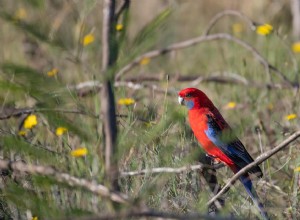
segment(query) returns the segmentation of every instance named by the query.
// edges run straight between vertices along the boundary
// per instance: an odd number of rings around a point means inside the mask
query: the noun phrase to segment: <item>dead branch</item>
[[[93,94],[99,92],[102,86],[102,84],[98,81],[88,81],[77,84],[76,86],[70,86],[69,88],[75,90],[78,96],[83,97],[88,96],[86,95]],[[161,88],[158,86],[154,84],[136,83],[128,81],[118,81],[114,83],[115,88],[116,87],[127,87],[134,90],[139,90],[147,88],[151,89],[156,92],[161,93],[166,93],[166,90]],[[171,89],[167,91],[167,94],[176,94],[176,91],[175,91]]]
[[[94,114],[81,111],[77,110],[59,109],[39,109],[27,108],[29,109],[23,108],[18,109],[16,108],[4,107],[3,107],[1,112],[0,110],[0,120],[4,120],[9,119],[12,117],[20,117],[24,115],[30,114],[38,112],[58,112],[62,113],[79,114],[88,116],[94,118],[99,118],[99,116]],[[121,118],[128,118],[129,116],[130,115],[120,114],[116,114],[116,117]],[[149,121],[145,119],[138,117],[136,119],[142,122],[148,123]]]
[[[199,165],[183,166],[178,168],[164,167],[153,168],[140,170],[138,171],[130,171],[126,172],[124,171],[120,173],[120,177],[135,176],[148,174],[152,174],[171,173],[179,173],[191,171],[197,170],[201,170],[203,169],[203,165],[201,164],[197,164]]]
[[[13,107],[2,107],[0,113],[0,120],[3,120],[8,119],[12,117],[19,117],[25,114],[30,114],[34,112],[34,110],[29,108],[22,108],[18,109]]]
[[[67,173],[62,173],[51,167],[43,166],[39,165],[27,164],[21,161],[11,161],[0,159],[0,169],[4,170],[8,170],[16,172],[47,176],[53,178],[58,182],[65,183],[70,186],[82,187],[86,190],[96,194],[103,197],[108,198],[114,202],[123,203],[128,203],[128,199],[127,196],[119,192],[111,191],[106,187],[93,181],[86,180],[86,179],[74,177]]]
[[[212,18],[208,24],[206,29],[205,30],[203,34],[204,36],[209,34],[209,33],[213,27],[222,17],[230,15],[239,17],[243,19],[247,24],[250,28],[251,30],[255,30],[256,28],[256,26],[254,22],[245,15],[242,13],[238,11],[234,10],[225,10],[217,14]]]
[[[150,211],[138,211],[140,212],[135,211],[120,213],[114,215],[98,216],[75,218],[75,220],[113,220],[118,219],[116,220],[123,219],[139,219],[143,218],[150,219],[154,218],[157,219],[166,219],[187,220],[197,220],[201,219],[208,220],[232,220],[237,219],[232,216],[227,217],[221,216],[207,215],[199,213],[189,213],[185,214],[162,212],[157,211],[153,210],[148,210]],[[67,219],[74,220],[74,217],[70,218]]]
[[[210,21],[208,25],[203,34],[204,36],[208,35],[213,27],[219,20],[225,16],[230,16],[228,15],[234,16],[241,17],[239,18],[243,19],[252,31],[255,31],[258,24],[242,13],[238,11],[234,10],[225,10],[215,15]],[[283,45],[287,50],[288,51],[294,66],[295,73],[298,73],[298,65],[295,56],[291,50],[289,45],[276,33],[277,34],[275,34]],[[297,83],[293,86],[298,87]],[[293,7],[292,12],[294,9]],[[295,9],[298,10],[298,9],[299,8]]]
[[[254,57],[263,65],[268,75],[270,70],[271,70],[282,78],[291,87],[295,85],[288,79],[286,77],[283,73],[269,63],[255,48],[246,42],[231,35],[226,33],[218,33],[194,38],[188,40],[173,44],[165,48],[156,50],[150,51],[137,57],[130,63],[125,66],[116,74],[115,79],[118,80],[126,73],[138,65],[139,65],[140,61],[146,58],[154,58],[161,55],[164,55],[171,52],[171,51],[178,50],[193,46],[197,44],[203,43],[209,41],[221,40],[222,39],[226,40],[231,41],[241,46],[250,52],[251,52]]]
[[[39,112],[55,112],[66,113],[75,114],[88,115],[89,117],[98,118],[98,116],[91,113],[89,113],[79,110],[60,109],[48,109],[40,108],[42,109],[26,108],[22,108],[6,107],[2,107],[1,111],[0,112],[0,120],[4,120],[8,119],[12,117],[22,117],[20,116]]]
[[[129,88],[131,87],[136,89],[143,88],[143,84],[139,84],[136,82],[144,82],[148,81],[153,82],[161,82],[165,78],[164,75],[176,75],[173,80],[171,77],[170,81],[187,82],[191,82],[190,85],[192,86],[196,86],[202,82],[209,83],[231,84],[235,84],[240,85],[256,88],[263,89],[265,88],[270,89],[291,89],[291,87],[285,84],[275,83],[267,83],[263,84],[248,80],[236,73],[229,72],[225,71],[217,71],[207,74],[209,76],[202,76],[206,74],[200,73],[190,75],[176,74],[168,73],[163,75],[159,73],[157,74],[153,73],[127,77],[123,79],[123,82],[128,82],[135,83],[137,84],[133,84],[127,85],[123,83],[123,85]],[[114,84],[116,85],[122,86],[122,82],[118,84]]]
[[[115,20],[115,21],[119,21],[118,20],[120,16],[123,12],[124,10],[128,9],[130,4],[130,0],[124,0],[123,3],[117,11],[116,13]]]
[[[202,82],[209,83],[232,84],[239,85],[261,89],[291,89],[291,87],[285,84],[275,83],[267,83],[263,84],[247,80],[247,79],[242,77],[237,74],[230,73],[226,72],[214,72],[209,74],[209,76],[200,76],[203,74],[183,75],[179,75],[175,76],[175,80],[179,82],[191,82],[190,85],[192,86],[196,86]],[[145,83],[146,81],[153,82],[158,82],[162,81],[163,77],[159,74],[154,74],[153,74],[137,76],[138,77],[127,77],[122,81],[118,81],[114,83],[114,87],[126,87],[135,90],[139,90],[147,88],[151,89],[156,92],[165,94],[166,92],[165,90],[154,84],[149,84]],[[94,94],[100,91],[102,84],[98,81],[87,81],[78,84],[74,86],[70,86],[69,89],[74,89],[79,97],[84,97],[88,95]],[[176,93],[175,89],[170,88],[166,93],[170,95],[174,95]],[[171,73],[166,75],[172,75]]]
[[[255,161],[251,163],[246,166],[233,176],[221,190],[207,203],[208,207],[210,205],[224,193],[239,177],[245,173],[250,169],[255,166],[260,164],[278,152],[282,150],[286,147],[292,142],[296,140],[300,135],[300,131],[297,131],[274,148],[260,155]]]
[[[162,167],[145,169],[137,171],[126,171],[120,172],[120,177],[135,176],[143,175],[148,174],[155,174],[170,173],[177,174],[179,173],[192,171],[199,170],[201,171],[204,167],[207,168],[212,168],[217,169],[225,166],[221,163],[213,166],[209,166],[202,164],[192,165],[179,167],[179,168],[166,167]]]

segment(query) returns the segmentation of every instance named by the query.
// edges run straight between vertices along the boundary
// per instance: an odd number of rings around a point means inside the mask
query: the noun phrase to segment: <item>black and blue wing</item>
[[[207,114],[207,121],[208,127],[205,132],[207,136],[214,144],[216,146],[229,158],[234,162],[239,170],[246,166],[250,163],[254,161],[253,159],[247,151],[242,143],[233,133],[229,126],[222,124],[222,121],[218,121],[213,115]],[[262,172],[259,166],[255,166],[249,170],[249,173],[254,173],[261,178]]]

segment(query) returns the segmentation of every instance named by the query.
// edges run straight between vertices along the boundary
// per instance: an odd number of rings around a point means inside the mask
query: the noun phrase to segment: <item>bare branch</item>
[[[117,22],[119,18],[122,13],[125,9],[129,8],[130,2],[130,0],[124,0],[123,3],[119,9],[117,9],[116,16],[115,15],[115,19]]]
[[[138,84],[131,84],[132,86],[127,85],[124,83],[123,85],[129,88],[132,87],[139,89],[139,87],[143,89],[143,84],[139,84],[136,82],[146,82],[144,81],[158,82],[162,81],[165,75],[175,75],[174,80],[170,79],[171,81],[186,82],[191,82],[190,85],[195,86],[203,82],[209,83],[234,84],[238,84],[250,87],[256,88],[281,89],[291,89],[291,87],[285,84],[275,83],[268,83],[262,84],[257,82],[251,81],[243,77],[239,74],[226,71],[217,71],[209,73],[205,77],[203,73],[184,75],[168,73],[163,75],[159,73],[160,74],[151,73],[147,75],[145,74],[137,76],[127,77],[122,81],[133,83],[134,82]],[[119,85],[122,86],[122,83],[118,84],[115,84],[115,86]]]
[[[210,205],[224,193],[238,178],[249,170],[253,167],[258,165],[266,160],[289,145],[289,144],[297,139],[300,135],[300,131],[298,131],[296,132],[286,139],[284,141],[274,148],[260,155],[255,161],[251,163],[246,166],[233,176],[221,190],[207,203],[208,207]]]
[[[152,174],[171,173],[175,174],[179,173],[193,171],[199,170],[200,172],[204,167],[207,168],[212,168],[217,169],[223,167],[224,167],[224,165],[220,163],[214,166],[209,166],[201,164],[195,165],[183,166],[178,168],[166,167],[162,167],[145,169],[137,171],[131,171],[125,172],[127,171],[120,172],[120,177],[135,176],[148,174]]]
[[[12,117],[19,117],[26,114],[31,114],[37,112],[56,112],[65,113],[78,114],[87,115],[91,117],[98,118],[98,116],[96,115],[79,110],[60,109],[49,109],[43,108],[39,109],[29,108],[22,108],[6,107],[2,107],[1,111],[0,112],[0,120],[3,120],[8,119]]]
[[[163,55],[175,50],[178,50],[193,46],[197,44],[203,43],[209,41],[213,41],[222,39],[226,40],[231,41],[241,46],[247,50],[252,53],[252,54],[264,67],[267,73],[269,74],[269,70],[271,70],[281,77],[288,85],[293,86],[293,84],[290,80],[286,78],[284,74],[275,67],[270,64],[255,48],[246,42],[231,35],[226,33],[217,33],[219,34],[214,34],[193,38],[188,40],[173,44],[165,48],[151,51],[139,56],[120,70],[116,75],[115,78],[117,80],[127,72],[134,68],[135,66],[139,65],[140,61],[147,57],[148,58],[153,58],[158,56]]]
[[[285,84],[275,83],[267,83],[263,84],[252,81],[247,80],[246,78],[242,77],[237,74],[230,73],[225,71],[220,73],[219,71],[208,74],[208,76],[201,76],[201,73],[197,74],[189,75],[179,75],[175,76],[175,80],[179,82],[189,82],[190,80],[192,86],[196,86],[203,82],[209,83],[232,84],[242,85],[244,86],[262,89],[266,88],[269,89],[291,89],[291,87]],[[114,87],[126,87],[135,90],[139,90],[147,88],[151,89],[156,92],[165,94],[166,92],[165,90],[154,84],[146,84],[145,81],[155,82],[159,82],[164,78],[159,74],[155,74],[153,73],[148,75],[143,75],[132,77],[127,77],[122,81],[118,81],[114,83]],[[80,97],[84,97],[91,94],[94,94],[100,91],[102,84],[98,81],[87,81],[78,84],[74,86],[70,86],[69,89],[74,89]],[[166,93],[172,95],[178,92],[171,88]],[[171,73],[166,75],[173,75]]]
[[[93,181],[89,181],[85,179],[81,178],[74,177],[67,173],[62,173],[51,167],[43,166],[39,165],[27,164],[21,161],[14,162],[6,160],[0,159],[0,169],[6,170],[10,170],[16,172],[33,174],[47,176],[53,178],[57,181],[62,183],[66,183],[67,185],[72,186],[81,187],[87,190],[100,196],[106,197],[115,202],[122,203],[128,203],[128,200],[127,196],[119,192],[111,191],[106,187]]]
[[[225,16],[229,16],[230,15],[239,17],[244,20],[252,31],[255,31],[256,29],[257,24],[248,17],[239,11],[233,10],[225,10],[215,15],[210,21],[208,25],[203,34],[204,36],[208,35],[213,27],[219,20]],[[286,43],[277,33],[276,35],[280,41],[287,50],[288,51],[294,66],[295,72],[296,74],[298,71],[298,66],[297,61],[289,46]],[[294,87],[298,87],[300,86],[296,83],[294,83],[293,85]],[[273,70],[276,72],[277,70],[272,69],[274,67],[270,66],[269,68]],[[265,70],[269,71],[268,69]]]
[[[150,219],[154,218],[157,219],[166,219],[187,220],[197,220],[201,219],[208,220],[232,220],[237,219],[232,216],[227,217],[221,216],[208,215],[199,213],[190,213],[184,214],[174,213],[161,212],[153,210],[148,210],[150,211],[138,211],[140,212],[135,211],[120,213],[114,215],[98,216],[78,218],[75,218],[75,220],[106,220],[133,219],[139,219],[143,218]],[[74,217],[70,218],[68,218],[74,220]]]
[[[148,174],[152,174],[171,173],[180,173],[190,171],[198,170],[202,170],[203,169],[203,165],[202,164],[198,164],[198,165],[185,166],[177,168],[166,167],[162,167],[146,169],[141,170],[137,171],[130,171],[126,172],[124,171],[120,173],[120,177],[135,176]]]
[[[29,114],[34,112],[34,110],[29,108],[22,108],[18,109],[13,107],[2,107],[0,113],[0,120],[3,120],[8,119],[12,117],[19,117],[24,114]]]
[[[83,82],[78,84],[78,85],[69,87],[72,89],[72,88],[76,90],[77,94],[81,97],[83,97],[89,94],[93,94],[99,92],[102,86],[102,84],[98,81],[86,81],[88,82]],[[128,81],[118,81],[114,83],[115,88],[116,87],[127,87],[134,90],[139,90],[147,88],[151,89],[154,91],[161,93],[166,93],[166,90],[158,87],[157,85],[153,84],[146,84],[136,83]],[[176,92],[177,91],[172,91],[172,89],[171,89],[167,91],[167,94],[175,94]]]
[[[208,25],[203,34],[204,35],[208,35],[213,26],[219,21],[222,17],[230,15],[236,16],[242,18],[247,24],[250,28],[251,30],[255,30],[256,28],[256,26],[254,22],[245,15],[242,13],[238,11],[234,10],[225,10],[217,14],[212,18],[208,24]]]

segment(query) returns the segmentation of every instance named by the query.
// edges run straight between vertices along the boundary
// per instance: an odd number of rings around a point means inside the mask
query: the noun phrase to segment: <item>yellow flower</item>
[[[56,127],[56,132],[55,132],[57,136],[60,136],[63,135],[66,131],[67,133],[68,129],[64,127],[58,127],[57,129]]]
[[[58,69],[57,68],[53,68],[53,69],[47,72],[47,75],[50,77],[56,76],[58,73]]]
[[[27,17],[27,13],[25,9],[23,8],[19,8],[15,13],[14,17],[15,19],[21,21],[19,20],[23,20]]]
[[[30,129],[37,125],[38,121],[37,120],[37,116],[32,114],[33,115],[29,115],[24,121],[24,128],[29,129]]]
[[[83,45],[86,46],[94,42],[95,38],[93,34],[91,33],[86,35],[85,35],[82,42]]]
[[[285,118],[285,119],[289,121],[297,118],[297,115],[295,114],[288,114],[290,115],[286,115]]]
[[[82,147],[71,151],[71,155],[74,157],[81,157],[87,155],[88,151],[86,147]]]
[[[150,59],[151,58],[145,57],[138,63],[141,65],[146,65],[150,63]]]
[[[269,24],[262,24],[264,25],[260,25],[256,27],[256,32],[257,34],[265,36],[269,34],[273,31],[273,27]]]
[[[232,25],[232,29],[233,33],[241,33],[242,32],[244,28],[242,24],[240,23],[236,23]]]
[[[300,167],[298,167],[294,169],[294,172],[300,172]]]
[[[119,105],[127,105],[125,106],[133,105],[135,102],[135,100],[131,98],[121,98],[123,99],[119,99],[118,102]]]
[[[25,136],[27,133],[28,132],[24,130],[20,130],[18,133],[19,136]]]
[[[122,31],[123,29],[123,24],[117,24],[115,28],[117,31]]]
[[[295,42],[292,46],[292,49],[294,53],[300,53],[300,40],[299,42]]]
[[[236,103],[234,102],[228,102],[230,103],[226,104],[224,108],[227,109],[232,109],[236,107]]]
[[[38,220],[38,217],[37,216],[33,216],[32,219],[33,220]]]

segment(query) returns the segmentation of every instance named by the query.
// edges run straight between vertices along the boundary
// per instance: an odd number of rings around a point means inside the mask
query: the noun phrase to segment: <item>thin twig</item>
[[[198,164],[198,165],[185,166],[177,168],[166,167],[162,167],[146,169],[141,170],[137,171],[130,171],[126,172],[124,171],[120,173],[121,178],[122,177],[131,176],[135,176],[148,174],[152,174],[171,173],[181,173],[187,171],[201,170],[203,169],[203,165],[202,164]]]
[[[217,169],[223,167],[224,165],[220,163],[221,164],[214,165],[213,167],[209,166],[206,166],[202,164],[186,166],[178,167],[180,168],[164,167],[152,168],[135,171],[126,171],[120,172],[120,177],[135,176],[149,174],[154,174],[169,173],[173,173],[175,174],[185,172],[198,170],[202,170],[204,167],[208,168],[212,168]]]
[[[255,30],[256,28],[255,22],[254,22],[245,15],[242,13],[238,11],[234,10],[225,10],[215,15],[210,21],[207,26],[207,27],[204,32],[203,35],[208,35],[212,28],[222,17],[230,15],[236,16],[242,18],[247,24],[250,28],[251,30]]]
[[[3,120],[8,119],[12,117],[19,117],[26,114],[31,114],[37,112],[57,112],[64,113],[77,114],[86,115],[90,117],[97,118],[98,118],[98,116],[93,114],[78,110],[60,109],[49,109],[43,108],[39,109],[29,108],[19,108],[21,109],[8,107],[3,107],[1,111],[0,112],[0,120]]]
[[[267,83],[263,84],[247,80],[247,79],[235,74],[224,71],[225,72],[214,72],[207,75],[209,76],[202,76],[201,77],[202,73],[190,75],[179,75],[175,76],[175,80],[179,82],[191,82],[190,85],[195,86],[203,82],[208,83],[233,84],[262,89],[266,88],[269,89],[291,89],[291,87],[285,84],[275,83]],[[137,90],[148,88],[156,92],[161,93],[165,93],[165,89],[160,88],[158,85],[145,83],[146,81],[153,82],[160,82],[164,78],[159,75],[161,74],[152,74],[133,77],[127,77],[122,81],[118,81],[114,83],[114,87],[126,87],[130,89]],[[74,86],[70,86],[69,89],[74,89],[80,97],[84,97],[90,94],[94,94],[100,91],[102,84],[98,81],[87,81],[78,84]],[[173,95],[177,92],[175,89],[169,88],[166,94]],[[167,75],[172,75],[171,73]]]
[[[197,44],[203,43],[209,41],[213,41],[222,39],[226,40],[231,41],[241,46],[253,54],[254,57],[264,66],[267,73],[271,70],[281,77],[288,85],[293,86],[293,83],[288,79],[286,77],[283,73],[269,63],[255,48],[246,42],[229,34],[225,33],[219,33],[193,38],[188,40],[173,44],[165,48],[151,51],[141,55],[136,58],[130,63],[125,66],[116,74],[115,79],[118,80],[127,72],[134,68],[135,66],[139,65],[140,61],[146,58],[152,58],[169,53],[172,51],[182,49],[193,46]]]
[[[223,17],[228,15],[235,16],[239,17],[244,20],[252,31],[255,31],[256,29],[257,23],[252,20],[244,14],[239,11],[233,10],[225,10],[217,14],[212,18],[208,24],[208,25],[203,34],[204,36],[209,34],[214,25]],[[276,34],[275,34],[280,41],[287,50],[290,56],[294,66],[294,70],[296,74],[298,71],[298,66],[297,61],[295,57],[288,44],[281,38],[277,32]],[[298,86],[296,83],[294,86]]]
[[[35,113],[38,112],[57,112],[64,113],[77,114],[86,115],[90,117],[97,118],[98,120],[99,116],[94,114],[81,111],[77,110],[61,109],[39,109],[27,108],[29,109],[23,108],[19,109],[15,108],[7,108],[3,107],[2,110],[1,112],[0,110],[0,120],[4,120],[9,119],[12,117],[21,117],[22,115]],[[129,115],[121,114],[116,114],[116,117],[122,118],[126,118],[130,117]],[[139,117],[136,117],[137,120],[147,123],[150,121]]]
[[[87,81],[78,84],[74,86],[68,87],[71,89],[75,89],[77,94],[81,97],[83,97],[87,95],[88,94],[93,94],[99,92],[102,86],[102,84],[98,81]],[[114,83],[115,88],[116,87],[126,87],[135,90],[139,90],[147,88],[151,89],[156,92],[160,93],[164,93],[166,92],[165,89],[163,89],[154,84],[146,84],[136,83],[128,81],[118,81]],[[166,93],[168,94],[174,94],[177,92],[171,90]]]
[[[253,167],[258,165],[266,160],[275,154],[283,149],[287,146],[292,142],[296,140],[300,135],[300,131],[298,131],[296,132],[286,139],[284,141],[274,148],[260,155],[260,157],[258,158],[253,162],[249,164],[242,169],[234,175],[220,191],[207,203],[208,207],[210,205],[224,193],[238,178],[249,170]]]
[[[129,8],[130,2],[130,0],[124,0],[123,3],[120,8],[115,11],[117,11],[115,17],[115,21],[119,21],[118,20],[123,11]]]
[[[24,114],[30,114],[34,112],[34,110],[29,108],[23,108],[17,109],[13,107],[2,107],[0,113],[0,120],[3,120],[8,119],[12,117],[19,117]]]
[[[185,75],[183,74],[176,74],[168,73],[163,75],[161,74],[150,73],[147,75],[145,74],[137,76],[127,77],[123,79],[123,82],[130,82],[135,84],[128,85],[124,83],[123,85],[129,88],[138,89],[143,88],[143,84],[138,82],[144,82],[148,81],[153,82],[161,82],[165,75],[177,75],[173,77],[176,79],[170,79],[173,83],[174,81],[181,82],[191,82],[190,85],[195,86],[203,82],[210,83],[210,82],[214,83],[229,84],[238,84],[250,87],[258,88],[263,89],[261,88],[276,89],[291,89],[291,87],[285,84],[275,83],[271,83],[273,84],[267,83],[263,84],[256,82],[248,80],[236,73],[229,72],[225,71],[217,71],[207,74],[201,73]],[[119,86],[123,86],[120,82]],[[208,76],[202,76],[206,74]]]
[[[211,220],[232,220],[237,219],[232,216],[227,217],[225,216],[211,216],[207,214],[196,213],[192,213],[182,214],[171,212],[173,213],[154,211],[156,210],[150,210],[148,211],[128,211],[124,213],[119,213],[114,215],[98,216],[86,217],[76,218],[72,217],[67,219],[78,220],[113,220],[118,219],[116,220],[123,219],[145,219],[143,218],[150,219],[154,218],[157,219],[166,219],[187,220],[196,220],[200,219]]]
[[[91,181],[81,178],[74,177],[67,173],[62,173],[51,167],[43,166],[39,165],[27,164],[21,161],[11,161],[0,159],[0,169],[9,170],[22,173],[26,173],[40,175],[48,176],[53,178],[57,181],[62,183],[66,183],[67,185],[72,186],[81,187],[91,192],[96,194],[110,199],[113,201],[120,203],[128,203],[128,199],[127,196],[119,192],[111,191],[106,187],[93,181]]]

